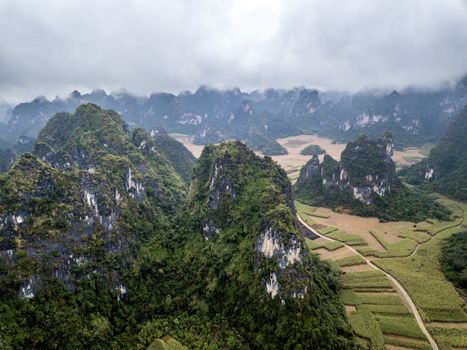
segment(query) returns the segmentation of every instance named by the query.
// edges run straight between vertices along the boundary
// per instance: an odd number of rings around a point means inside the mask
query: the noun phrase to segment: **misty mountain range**
[[[107,93],[102,90],[95,90],[90,93],[82,94],[75,90],[68,97],[49,100],[44,97],[38,97],[30,102],[21,103],[7,111],[3,108],[5,124],[1,124],[0,147],[6,148],[16,142],[20,136],[36,138],[40,130],[55,113],[63,111],[72,112],[82,103],[91,103],[117,111],[131,128],[142,127],[148,130],[161,126],[171,133],[182,133],[194,135],[194,142],[200,144],[215,143],[228,139],[242,139],[251,147],[269,155],[280,154],[286,152],[274,139],[304,133],[309,134],[314,133],[329,137],[337,141],[347,141],[363,133],[375,138],[384,131],[390,131],[394,136],[397,146],[413,146],[428,142],[435,142],[443,133],[451,117],[460,111],[467,102],[467,76],[453,88],[445,88],[432,91],[410,91],[382,94],[370,92],[351,94],[327,92],[304,88],[296,88],[289,90],[268,89],[264,91],[243,92],[239,89],[219,90],[201,86],[195,93],[183,92],[177,95],[169,93],[155,93],[147,97],[138,97],[126,91]]]

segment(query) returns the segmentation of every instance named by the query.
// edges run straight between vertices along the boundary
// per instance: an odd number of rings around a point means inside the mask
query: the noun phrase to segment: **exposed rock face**
[[[277,297],[281,299],[304,297],[311,285],[310,275],[307,275],[306,267],[309,262],[308,252],[304,247],[303,239],[294,219],[295,211],[290,184],[284,172],[268,158],[258,157],[243,144],[239,142],[230,142],[215,146],[209,146],[205,148],[195,171],[190,193],[194,213],[199,212],[202,219],[201,224],[205,241],[220,250],[224,240],[232,241],[232,230],[236,230],[236,244],[244,250],[248,241],[254,248],[254,252],[249,252],[250,258],[254,257],[254,264],[250,267],[252,272],[262,275],[261,282],[265,291],[273,298]],[[249,218],[259,220],[260,224],[251,222],[251,229],[247,223],[238,226],[240,222]],[[199,203],[206,203],[200,208]]]
[[[0,180],[0,260],[14,269],[20,266],[22,261],[29,261],[28,270],[20,270],[25,280],[18,293],[25,298],[32,298],[44,279],[58,279],[70,290],[74,288],[77,279],[95,276],[107,276],[110,283],[121,297],[127,289],[117,270],[133,260],[133,250],[144,234],[138,229],[139,225],[147,221],[146,215],[153,214],[155,223],[163,221],[165,217],[182,197],[182,185],[178,176],[170,164],[146,139],[150,141],[149,135],[141,134],[141,139],[131,138],[119,116],[114,112],[102,110],[95,105],[83,105],[73,114],[60,114],[51,119],[40,135],[31,153],[24,154]],[[115,266],[107,266],[99,262],[103,258],[99,254],[115,258]],[[97,246],[103,248],[98,254],[95,250]],[[143,202],[146,213],[141,212]]]
[[[364,136],[361,137],[354,142],[349,142],[342,154],[340,163],[332,159],[329,155],[325,155],[323,163],[320,165],[316,154],[302,169],[296,187],[298,193],[314,196],[328,196],[334,198],[340,196],[344,198],[352,198],[366,205],[372,204],[375,195],[382,197],[391,192],[392,188],[397,188],[400,184],[395,172],[395,165],[391,157],[393,153],[394,144],[391,135],[387,133],[377,140],[371,140]]]
[[[452,121],[449,125],[443,138],[432,148],[428,157],[420,162],[408,168],[402,170],[401,174],[407,182],[417,185],[421,185],[425,188],[436,191],[453,198],[463,200],[467,200],[467,180],[465,175],[467,171],[467,105]]]

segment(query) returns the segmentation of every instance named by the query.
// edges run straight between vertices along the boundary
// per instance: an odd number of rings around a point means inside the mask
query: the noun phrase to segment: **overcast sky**
[[[408,86],[428,88],[438,86],[467,73],[467,2],[463,0],[253,0],[166,0],[108,0],[30,0],[0,0],[0,97],[13,102],[43,95],[50,97],[67,94],[74,89],[85,91],[95,88],[110,90],[125,88],[138,94],[160,91],[180,92],[204,84],[219,88],[239,87],[247,91],[255,88],[304,86],[330,90],[359,90],[365,88],[401,89]]]

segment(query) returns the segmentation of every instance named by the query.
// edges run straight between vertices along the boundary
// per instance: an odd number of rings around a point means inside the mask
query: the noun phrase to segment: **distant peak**
[[[75,90],[71,92],[69,96],[72,98],[78,99],[82,97],[81,93],[77,90]]]

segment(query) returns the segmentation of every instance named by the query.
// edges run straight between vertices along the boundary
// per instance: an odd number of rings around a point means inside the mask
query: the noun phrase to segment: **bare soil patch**
[[[417,350],[416,348],[400,346],[388,344],[386,344],[384,345],[386,350]]]
[[[358,272],[370,271],[374,271],[374,270],[370,265],[366,264],[360,264],[358,265],[344,266],[340,268],[343,272],[347,273]]]
[[[449,322],[431,322],[427,324],[435,327],[445,328],[462,329],[467,329],[467,323],[461,322],[463,323]]]
[[[385,335],[384,334],[385,338],[399,340],[407,342],[410,342],[418,344],[428,344],[428,342],[424,340],[416,338],[408,337],[399,335],[387,334],[389,335]],[[404,347],[403,349],[405,349]]]
[[[333,226],[350,234],[360,235],[368,244],[372,248],[379,251],[385,251],[384,247],[379,243],[369,231],[381,234],[387,243],[395,243],[401,240],[401,238],[397,236],[399,232],[409,229],[413,229],[414,224],[412,222],[404,221],[381,223],[377,218],[371,217],[362,217],[345,213],[337,213],[328,208],[318,207],[315,212],[316,214],[329,217],[327,218],[313,217],[313,221],[315,221],[316,225]],[[417,228],[422,228],[428,224],[424,222],[417,224]]]
[[[394,295],[398,294],[394,289],[393,291],[389,291],[373,292],[361,292],[355,291],[356,294],[364,296],[367,295]]]
[[[199,145],[193,144],[192,139],[193,141],[193,136],[182,134],[170,134],[171,138],[172,137],[183,144],[196,158],[199,158],[204,148],[204,145]]]
[[[402,151],[394,151],[393,159],[396,164],[397,167],[399,167],[411,165],[415,163],[414,161],[410,161],[403,158],[405,157],[409,159],[412,158],[419,158],[421,159],[426,157],[421,153],[419,149],[413,148],[409,148],[411,149],[405,149]]]
[[[356,311],[356,307],[353,305],[344,305],[345,307],[345,311],[347,315],[351,313]]]

